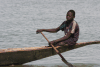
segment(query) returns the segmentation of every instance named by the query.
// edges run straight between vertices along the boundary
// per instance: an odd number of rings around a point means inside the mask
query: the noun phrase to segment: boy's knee
[[[62,46],[66,44],[63,42],[58,43],[59,46]]]

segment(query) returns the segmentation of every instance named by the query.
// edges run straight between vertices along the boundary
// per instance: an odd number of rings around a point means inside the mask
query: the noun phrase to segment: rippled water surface
[[[72,9],[76,11],[76,15],[75,19],[78,23],[80,27],[80,36],[78,42],[86,42],[91,41],[100,40],[100,0],[0,0],[0,49],[13,48],[33,47],[47,46],[48,44],[47,42],[41,34],[36,34],[36,30],[39,29],[44,28],[48,29],[51,28],[55,28],[59,26],[65,19],[66,21],[66,14],[68,10]],[[68,61],[78,67],[100,67],[100,44],[93,44],[95,45],[91,45],[83,47],[66,52],[62,53],[62,54],[66,59]],[[22,65],[14,66],[12,67],[65,67],[67,66],[63,63],[58,55],[54,55],[56,56],[53,56],[42,59],[35,61],[30,62]],[[53,40],[57,39],[63,36],[65,34],[61,31],[57,32],[59,33],[52,33],[44,32],[45,35],[50,41]]]

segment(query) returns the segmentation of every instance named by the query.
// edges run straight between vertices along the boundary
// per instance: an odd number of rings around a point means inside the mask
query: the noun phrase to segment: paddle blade
[[[72,64],[63,59],[61,60],[67,65],[69,66],[67,67],[74,67]]]

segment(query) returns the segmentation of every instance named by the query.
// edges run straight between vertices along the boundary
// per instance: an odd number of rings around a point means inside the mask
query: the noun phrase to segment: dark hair
[[[75,12],[76,11],[72,10],[67,11],[73,13],[74,18],[75,16]]]

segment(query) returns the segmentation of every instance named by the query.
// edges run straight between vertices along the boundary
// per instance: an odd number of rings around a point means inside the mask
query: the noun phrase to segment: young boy
[[[56,40],[51,41],[49,44],[53,44],[54,46],[57,45],[55,46],[59,45],[63,45],[68,44],[70,46],[71,45],[75,45],[78,39],[79,35],[79,27],[76,21],[74,21],[75,15],[75,11],[73,10],[69,10],[67,13],[66,17],[66,21],[63,22],[59,27],[52,29],[40,29],[35,32],[38,32],[39,33],[43,31],[48,32],[57,32],[61,30],[64,31],[65,35],[61,38]]]

